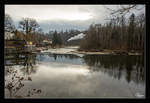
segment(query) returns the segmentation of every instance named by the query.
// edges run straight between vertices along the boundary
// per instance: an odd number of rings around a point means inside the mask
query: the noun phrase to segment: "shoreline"
[[[54,51],[56,52],[52,51],[48,51],[50,50],[49,48],[47,52],[47,50],[42,51],[45,52],[55,53],[55,52],[59,54],[78,54],[81,55],[79,54],[91,55],[92,53],[92,55],[96,54],[105,55],[142,55],[142,53],[141,52],[133,51],[129,52],[121,50],[113,50],[105,49],[101,51],[95,50],[97,51],[93,51],[81,50],[79,48],[75,48],[74,50],[62,52],[58,51],[59,52]],[[66,48],[69,49],[69,47],[62,47],[60,48],[51,48],[51,50],[64,49]],[[73,47],[70,47],[71,50]]]
[[[142,53],[140,52],[130,52],[118,50],[110,50],[96,51],[90,51],[80,50],[76,50],[78,51],[73,51],[71,52],[82,54],[97,54],[110,55],[142,55]]]

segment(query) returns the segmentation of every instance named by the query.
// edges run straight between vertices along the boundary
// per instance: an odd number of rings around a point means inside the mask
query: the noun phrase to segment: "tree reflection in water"
[[[138,84],[140,83],[145,84],[145,74],[144,61],[144,57],[142,56],[133,56],[115,55],[86,55],[82,57],[77,56],[72,54],[46,54],[42,53],[40,54],[21,54],[25,56],[21,56],[18,54],[13,59],[9,59],[9,61],[8,63],[6,58],[6,60],[5,71],[10,71],[14,69],[14,65],[20,65],[19,70],[24,74],[20,78],[25,78],[21,81],[26,80],[32,81],[31,80],[30,75],[37,72],[37,68],[35,66],[38,61],[45,62],[54,62],[61,63],[59,62],[70,64],[88,65],[91,72],[91,73],[100,71],[110,76],[119,80],[122,78],[126,78],[124,79],[129,83],[132,81]],[[13,87],[8,83],[11,83],[13,81],[11,77],[10,81],[6,80],[5,83],[6,88],[8,89],[11,95],[12,97],[13,95],[12,90],[13,90],[15,86]],[[15,75],[13,73],[5,72],[5,74],[6,77],[11,75],[13,76]],[[31,91],[26,95],[27,96],[31,96]],[[32,91],[36,91],[38,89],[33,89]],[[21,87],[21,84],[19,80],[18,85],[19,83]],[[38,90],[38,92],[41,92],[41,90]],[[16,77],[13,77],[13,78],[14,79]],[[19,78],[17,79],[20,80]]]
[[[77,62],[81,62],[78,64],[82,65],[84,64],[88,65],[91,72],[96,72],[101,71],[109,75],[110,76],[115,78],[119,80],[123,77],[123,79],[124,77],[129,84],[132,81],[138,84],[139,83],[145,83],[145,74],[144,61],[144,57],[142,56],[138,56],[120,55],[84,55],[82,58],[76,55],[70,54],[47,54],[49,58],[54,58],[55,61],[59,61],[59,59],[60,59],[64,60],[62,58],[68,59],[68,61],[66,61],[70,63],[72,59],[73,60]],[[42,59],[44,59],[44,56],[41,56]],[[43,55],[45,55],[44,53]]]
[[[144,61],[144,57],[142,56],[138,56],[120,55],[87,55],[83,56],[83,58],[80,57],[72,54],[48,54],[49,58],[54,58],[55,61],[59,60],[61,58],[65,58],[71,60],[69,61],[73,60],[80,61],[80,65],[85,64],[88,65],[91,72],[96,72],[101,71],[109,75],[110,76],[115,78],[119,80],[123,77],[125,78],[128,83],[130,83],[132,81],[138,84],[139,82],[144,84],[145,82],[145,74]],[[84,63],[83,62],[84,60]]]
[[[75,55],[71,54],[49,54],[49,57],[52,57],[53,56],[56,61],[58,57],[59,58],[64,58],[65,57],[67,59],[73,60],[74,59],[78,59],[79,57]]]
[[[19,90],[23,88],[24,86],[24,81],[32,81],[32,79],[30,75],[32,73],[36,73],[36,68],[35,70],[34,66],[36,63],[35,61],[36,55],[32,54],[22,54],[20,55],[24,55],[25,58],[24,59],[23,68],[20,70],[25,74],[23,75],[19,75],[21,74],[17,72],[19,71],[17,70],[14,68],[13,68],[16,64],[21,65],[22,65],[22,61],[21,63],[19,62],[20,58],[19,54],[14,54],[16,55],[15,58],[13,58],[11,58],[12,63],[10,64],[14,63],[14,64],[15,65],[9,66],[5,66],[5,76],[6,74],[7,78],[5,78],[5,90],[6,88],[9,92],[10,99],[11,98],[20,98],[29,97],[35,94],[37,94],[41,93],[41,89],[35,89],[35,88],[31,90],[28,90],[27,94],[25,94],[21,95],[17,94]],[[15,59],[16,63],[15,64],[14,61],[14,59]]]
[[[113,77],[119,79],[123,76],[127,76],[125,77],[128,82],[132,81],[131,80],[137,83],[138,84],[139,82],[143,82],[144,84],[145,78],[145,74],[144,61],[144,57],[142,56],[127,56],[121,55],[123,56],[119,55],[87,55],[83,57],[84,60],[86,64],[90,66],[90,68],[89,68],[92,72],[99,71],[103,71],[103,72],[108,74],[108,75]],[[123,74],[124,73],[126,74]]]
[[[25,60],[23,68],[21,70],[23,73],[29,75],[33,73],[36,73],[37,69],[34,67],[36,63],[36,55],[34,54],[26,54],[25,56]]]

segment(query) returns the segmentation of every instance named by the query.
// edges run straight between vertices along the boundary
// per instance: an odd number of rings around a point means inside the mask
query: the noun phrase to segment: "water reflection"
[[[145,73],[144,64],[144,60],[143,56],[128,56],[112,55],[99,55],[101,56],[95,55],[87,55],[83,57],[84,60],[86,64],[90,66],[90,68],[89,69],[94,72],[97,71],[103,71],[103,72],[108,74],[108,75],[113,77],[117,79],[119,79],[123,76],[125,76],[126,79],[129,83],[131,80],[137,83],[142,82],[144,83],[145,81]]]
[[[37,69],[34,67],[36,63],[36,55],[34,54],[26,54],[26,56],[24,66],[25,67],[21,68],[21,71],[25,72],[23,73],[29,75],[32,73],[36,73]]]
[[[83,65],[88,65],[91,72],[94,72],[101,71],[108,74],[110,76],[115,78],[119,80],[122,76],[125,77],[128,82],[133,81],[137,83],[142,82],[144,83],[145,81],[145,75],[144,60],[143,56],[130,56],[112,55],[86,55],[82,58],[72,54],[23,54],[16,54],[13,56],[12,54],[13,58],[7,58],[8,54],[6,57],[5,62],[6,60],[5,65],[9,65],[10,67],[14,65],[23,65],[22,69],[20,70],[25,73],[23,74],[28,74],[28,75],[32,73],[36,73],[36,71],[37,69],[33,67],[35,66],[37,61],[45,61],[54,62],[73,63]]]
[[[60,58],[64,58],[65,56],[66,59],[75,60],[73,59],[78,59],[79,57],[75,55],[71,54],[49,54],[50,58],[52,55],[56,61],[58,57],[58,60]]]
[[[40,53],[38,54],[17,54],[14,56],[6,56],[5,63],[5,70],[9,69],[13,69],[14,66],[18,65],[19,74],[20,73],[24,73],[22,74],[26,77],[32,77],[34,80],[32,85],[28,84],[26,85],[38,88],[42,88],[45,94],[41,96],[53,97],[76,96],[106,96],[121,96],[119,95],[126,96],[132,96],[130,93],[127,83],[132,85],[132,89],[139,84],[140,84],[140,87],[139,86],[137,90],[134,91],[142,91],[143,94],[144,86],[141,86],[141,84],[145,86],[145,77],[144,58],[141,56],[132,56],[110,55],[85,55],[82,57],[76,56],[78,55],[68,54],[56,54],[44,53]],[[118,89],[116,90],[115,88],[116,94],[114,92],[114,87]],[[9,75],[6,71],[5,76]],[[122,93],[119,92],[122,91]]]
[[[108,75],[116,79],[120,80],[122,77],[126,79],[127,82],[130,83],[132,81],[138,84],[139,83],[145,83],[145,74],[144,61],[144,57],[142,56],[134,56],[116,55],[87,55],[83,56],[83,58],[80,57],[72,54],[48,54],[47,53],[48,57],[44,57],[45,55],[39,57],[38,60],[40,57],[40,61],[44,61],[46,58],[46,61],[55,62],[71,63],[83,65],[88,65],[91,72],[96,72],[100,71],[107,74]]]
[[[7,95],[6,98],[7,96],[8,98],[8,94],[10,98],[20,98],[29,97],[35,94],[37,94],[41,93],[41,89],[35,89],[35,88],[31,90],[30,90],[31,88],[26,89],[26,93],[21,94],[23,93],[18,93],[18,91],[20,92],[20,88],[21,90],[24,86],[24,81],[30,81],[30,82],[32,81],[31,74],[36,73],[37,69],[35,68],[36,60],[36,55],[31,53],[28,53],[24,54],[11,54],[11,57],[8,55],[5,56],[5,89],[8,90],[7,94],[4,95]],[[23,72],[23,76],[22,74]]]
[[[85,61],[81,58],[75,55],[71,54],[54,54],[48,53],[50,54],[37,54],[36,60],[38,61],[36,62],[50,62],[65,63],[72,64],[76,64],[80,65],[84,63],[82,62]]]
[[[28,75],[32,73],[36,73],[36,69],[34,67],[36,63],[36,54],[28,53],[24,54],[10,54],[5,56],[5,70],[11,69],[12,67],[16,65],[20,65],[21,69],[24,73],[24,74],[28,74]],[[6,74],[7,76],[7,71]]]

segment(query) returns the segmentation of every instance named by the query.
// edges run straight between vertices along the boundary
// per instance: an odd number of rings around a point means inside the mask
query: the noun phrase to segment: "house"
[[[51,46],[52,45],[52,41],[50,40],[43,40],[44,47],[45,46]]]
[[[14,33],[5,31],[5,40],[7,40],[14,39],[12,38],[16,35]]]
[[[12,32],[8,31],[5,31],[5,40],[17,39],[18,40],[24,40],[25,39],[25,35],[22,33],[16,30],[17,31]]]
[[[48,44],[52,44],[52,41],[50,40],[43,40],[43,43]]]

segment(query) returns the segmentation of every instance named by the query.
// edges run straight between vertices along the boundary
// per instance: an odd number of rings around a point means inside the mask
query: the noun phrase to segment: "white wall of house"
[[[10,32],[5,32],[5,39],[10,40],[8,39],[12,39],[15,34]]]

